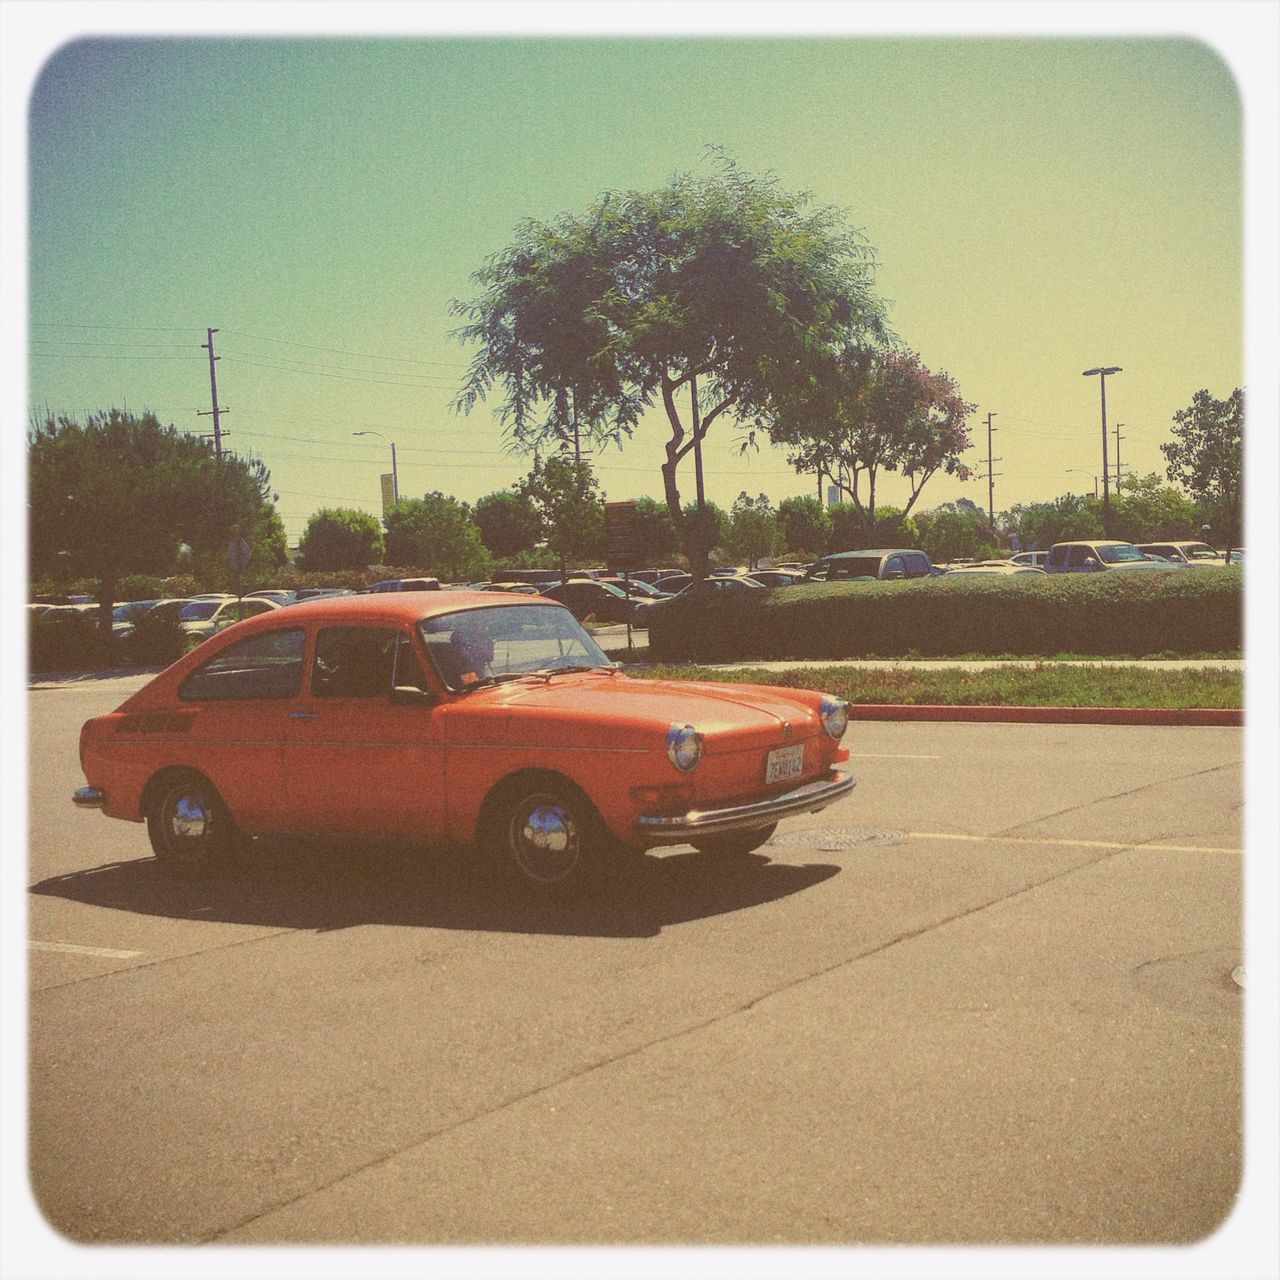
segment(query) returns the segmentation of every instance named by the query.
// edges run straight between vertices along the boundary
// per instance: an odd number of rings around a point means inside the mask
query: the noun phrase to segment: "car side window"
[[[1064,547],[1054,547],[1050,552],[1048,556],[1047,564],[1055,568],[1060,568],[1066,565],[1067,551],[1068,549]]]
[[[929,576],[930,571],[928,559],[921,555],[906,556],[908,577],[922,577]]]
[[[395,684],[426,687],[407,635],[395,629],[364,627],[326,627],[317,634],[311,674],[311,694],[316,697],[369,698],[388,697]]]
[[[902,557],[894,556],[888,559],[884,569],[884,576],[887,578],[894,575],[905,576],[906,570]]]
[[[1077,546],[1071,548],[1068,564],[1070,568],[1083,568],[1089,558],[1093,556],[1093,552],[1092,548],[1085,546]]]
[[[180,684],[178,698],[185,701],[291,698],[297,695],[301,682],[304,630],[299,629],[277,630],[251,637],[229,647],[197,668]]]

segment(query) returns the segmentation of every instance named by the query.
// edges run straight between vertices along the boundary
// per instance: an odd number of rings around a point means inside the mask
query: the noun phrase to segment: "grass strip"
[[[1072,664],[971,671],[949,670],[855,669],[839,666],[773,671],[755,667],[735,670],[691,665],[664,665],[632,670],[637,677],[769,685],[825,691],[857,704],[980,706],[1187,708],[1239,708],[1243,706],[1243,673],[1211,670],[1149,671],[1132,667],[1108,667]]]

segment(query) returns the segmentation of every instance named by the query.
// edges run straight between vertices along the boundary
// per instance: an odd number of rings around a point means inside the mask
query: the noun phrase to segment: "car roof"
[[[872,549],[843,551],[838,553],[831,553],[820,558],[824,561],[828,561],[849,558],[882,557],[907,553],[925,554],[917,548],[874,548]]]
[[[532,605],[555,606],[554,602],[543,596],[532,597],[505,593],[460,590],[448,592],[394,592],[310,598],[260,616],[273,622],[291,618],[321,618],[338,622],[362,619],[395,622],[409,621],[470,608],[517,607]],[[247,630],[250,625],[264,625],[259,619],[249,619],[243,624]]]

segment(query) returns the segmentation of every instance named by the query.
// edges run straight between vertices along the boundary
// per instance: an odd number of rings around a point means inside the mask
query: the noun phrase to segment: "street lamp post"
[[[398,489],[398,475],[396,457],[396,444],[378,431],[370,430],[353,431],[354,436],[377,436],[390,445],[392,465],[393,495],[393,503],[397,503],[399,498]]]
[[[1094,484],[1094,495],[1096,500],[1099,496],[1098,491],[1098,476],[1084,469],[1071,468],[1067,469],[1066,473],[1076,473],[1089,475],[1092,479]]]
[[[1097,367],[1083,372],[1083,376],[1099,376],[1101,393],[1101,418],[1103,466],[1102,470],[1103,488],[1103,512],[1102,516],[1104,532],[1110,533],[1109,471],[1106,414],[1105,380],[1107,375],[1122,372],[1121,366]]]

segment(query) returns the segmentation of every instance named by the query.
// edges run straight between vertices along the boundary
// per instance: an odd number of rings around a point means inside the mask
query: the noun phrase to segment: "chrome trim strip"
[[[72,800],[74,805],[79,808],[92,809],[102,808],[105,803],[105,793],[100,789],[86,786],[78,789],[73,793]]]
[[[643,815],[636,819],[634,829],[646,844],[679,843],[691,836],[728,833],[760,827],[785,817],[820,810],[851,792],[856,784],[852,774],[839,770],[833,770],[827,777],[778,796],[744,805],[704,811],[693,811],[677,816]]]

